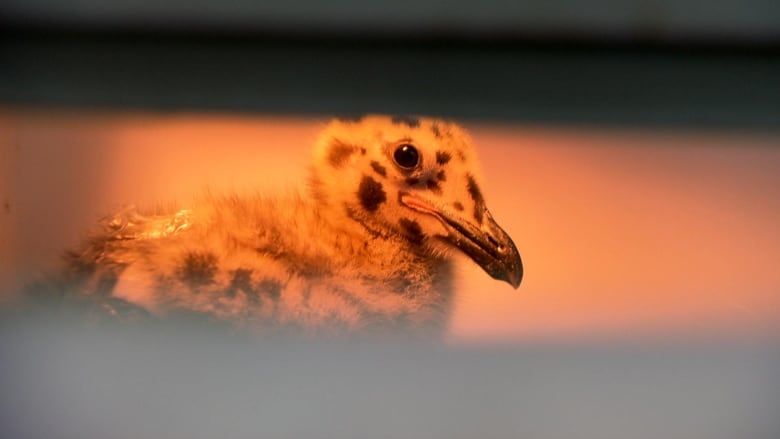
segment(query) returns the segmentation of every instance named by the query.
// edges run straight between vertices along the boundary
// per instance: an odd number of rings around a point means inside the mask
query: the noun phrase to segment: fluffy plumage
[[[478,165],[470,137],[456,124],[434,119],[369,116],[347,120],[335,120],[326,128],[315,145],[308,190],[277,197],[205,195],[185,209],[168,212],[145,212],[129,207],[102,222],[101,230],[76,250],[69,252],[65,295],[88,300],[93,311],[117,319],[154,318],[195,315],[255,332],[297,331],[334,333],[376,330],[438,332],[445,326],[453,298],[451,252],[463,251],[491,275],[518,287],[523,269],[514,243],[491,218],[478,184]]]

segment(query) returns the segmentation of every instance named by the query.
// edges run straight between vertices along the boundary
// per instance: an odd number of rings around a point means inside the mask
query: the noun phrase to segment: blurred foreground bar
[[[144,438],[411,438],[638,439],[775,439],[780,429],[777,413],[779,390],[780,351],[776,343],[722,341],[608,342],[533,346],[461,348],[374,342],[312,344],[263,342],[201,332],[103,331],[69,330],[42,322],[14,327],[6,322],[0,326],[0,435],[5,438],[58,438],[63,439]]]
[[[353,114],[366,112],[432,114],[462,119],[507,122],[682,126],[774,130],[780,127],[780,58],[776,45],[678,45],[662,43],[638,44],[632,39],[548,39],[499,38],[401,37],[395,34],[365,36],[324,33],[186,32],[136,29],[120,31],[75,29],[52,31],[13,26],[0,34],[0,105],[100,109],[239,111],[273,114]]]

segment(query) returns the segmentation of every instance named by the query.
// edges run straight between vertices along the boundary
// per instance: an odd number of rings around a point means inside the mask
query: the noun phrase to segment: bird
[[[519,288],[523,274],[522,259],[513,241],[493,218],[486,205],[479,180],[481,173],[473,141],[465,129],[450,120],[412,116],[365,115],[336,118],[326,125],[314,145],[308,180],[303,187],[283,194],[203,193],[187,207],[170,209],[128,206],[104,218],[84,242],[67,252],[58,295],[88,304],[89,314],[124,321],[197,316],[242,331],[260,334],[345,334],[381,332],[442,335],[454,307],[454,254],[463,254],[482,268],[490,277]]]

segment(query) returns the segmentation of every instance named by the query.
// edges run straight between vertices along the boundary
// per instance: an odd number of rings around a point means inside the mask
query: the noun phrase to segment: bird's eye
[[[419,154],[417,150],[413,145],[409,144],[402,144],[395,150],[394,155],[394,159],[397,164],[401,167],[407,169],[411,169],[417,166],[419,162]]]

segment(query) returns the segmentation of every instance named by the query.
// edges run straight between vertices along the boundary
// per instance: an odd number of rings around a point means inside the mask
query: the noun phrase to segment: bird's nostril
[[[487,235],[487,238],[490,243],[501,251],[502,247],[495,238],[494,239],[491,235]]]

